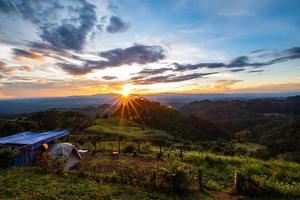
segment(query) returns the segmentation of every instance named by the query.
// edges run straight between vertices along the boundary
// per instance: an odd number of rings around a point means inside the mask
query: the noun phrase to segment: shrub
[[[146,144],[148,145],[145,145],[141,147],[141,151],[140,152],[144,154],[150,153],[151,151],[151,149],[150,145]]]
[[[136,151],[136,149],[134,145],[132,144],[128,144],[130,145],[126,145],[122,150],[122,152],[126,154],[127,153],[134,153],[132,152]]]
[[[2,148],[4,149],[0,149],[0,168],[6,168],[13,165],[15,160],[15,158],[18,153],[18,151],[14,149],[6,148]]]
[[[192,173],[192,169],[186,165],[182,164],[179,161],[176,161],[172,162],[163,168],[162,169],[160,176],[161,177],[159,186],[164,189],[168,190],[175,193],[182,194],[191,191],[192,186],[194,178],[193,174]]]
[[[67,160],[68,159],[64,156],[60,156],[59,158],[55,159],[51,157],[52,156],[46,153],[43,153],[39,161],[38,160],[38,165],[42,170],[44,172],[53,172],[59,174],[63,174],[65,171],[65,167]]]

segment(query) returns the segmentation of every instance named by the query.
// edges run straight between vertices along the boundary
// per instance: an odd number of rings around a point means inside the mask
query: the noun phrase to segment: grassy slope
[[[45,200],[52,199],[62,199],[66,200],[81,199],[101,199],[105,200],[112,199],[120,199],[124,200],[145,199],[184,199],[188,200],[197,199],[212,200],[213,198],[207,195],[184,197],[167,196],[166,194],[146,190],[139,188],[134,188],[126,185],[97,183],[97,182],[84,178],[78,178],[74,176],[63,176],[48,174],[47,175],[40,172],[35,168],[17,168],[15,169],[11,169],[0,171],[0,199],[10,200],[11,199],[20,199],[25,200],[33,199],[37,200],[41,199]]]
[[[96,125],[90,127],[85,130],[90,133],[95,133],[99,134],[103,133],[107,134],[118,135],[127,137],[140,138],[158,137],[160,136],[164,137],[168,137],[167,133],[163,132],[165,131],[151,129],[146,127],[144,128],[140,125],[131,121],[127,120],[122,120],[121,122],[119,118],[111,118],[107,119],[98,119],[95,121]]]

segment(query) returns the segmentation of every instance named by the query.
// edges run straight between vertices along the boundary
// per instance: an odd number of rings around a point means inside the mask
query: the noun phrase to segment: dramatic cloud
[[[85,1],[81,1],[82,5],[78,8],[75,9],[79,14],[77,19],[69,20],[71,21],[66,21],[59,25],[57,24],[53,26],[41,26],[41,32],[42,30],[41,36],[44,40],[56,47],[66,49],[70,49],[78,51],[82,50],[84,44],[86,40],[88,34],[96,24],[97,18],[95,10],[95,6]],[[73,21],[80,24],[76,26]]]
[[[211,73],[198,73],[183,75],[179,75],[177,76],[173,74],[162,76],[156,76],[148,78],[147,76],[140,76],[132,77],[131,81],[132,80],[135,84],[148,84],[163,83],[178,82],[190,80],[194,79],[199,78],[205,77],[213,74],[217,74],[219,72],[213,72]]]
[[[35,25],[41,38],[53,46],[58,48],[67,49],[78,51],[82,50],[88,35],[92,30],[96,24],[97,20],[97,14],[96,16],[95,6],[89,3],[85,0],[67,1],[63,3],[55,0],[43,1],[12,0],[3,0],[0,4],[1,11],[8,14],[20,14],[25,19]],[[68,12],[68,16],[64,15],[64,12]]]
[[[120,19],[120,18],[116,16],[114,16],[110,17],[110,19],[109,24],[106,29],[109,33],[116,33],[123,32],[127,30],[128,30],[129,26],[129,23],[127,22],[122,21],[122,19]]]
[[[93,69],[90,68],[85,66],[86,67],[83,67],[79,65],[63,63],[58,63],[57,65],[61,67],[61,69],[62,69],[66,72],[73,75],[83,75],[91,72]]]
[[[130,65],[134,63],[141,64],[153,63],[165,58],[165,56],[162,47],[158,46],[157,46],[135,45],[133,46],[128,48],[122,49],[121,48],[103,52],[100,52],[99,55],[103,58],[107,59],[107,61],[104,61],[104,66],[106,65],[111,67],[114,66],[118,66],[123,65],[125,64]]]
[[[242,80],[217,80],[215,83],[215,88],[223,90],[227,90],[231,88],[229,87],[237,83],[242,82]]]
[[[237,68],[254,67],[254,68],[271,65],[274,64],[300,58],[300,47],[292,47],[294,48],[287,49],[281,52],[272,53],[273,57],[273,59],[263,62],[250,62],[250,58],[247,56],[240,56],[235,58],[230,62],[228,64],[222,63],[207,63],[187,64],[180,64],[176,63],[172,64],[175,66],[175,71],[184,71],[193,70],[201,68],[215,69],[216,68]],[[237,69],[232,72],[242,71],[241,69]]]
[[[106,16],[96,13],[96,6],[85,0],[67,0],[63,1],[51,0],[44,1],[36,0],[38,1],[22,0],[0,0],[0,12],[7,14],[20,16],[24,19],[29,21],[37,28],[37,32],[41,39],[54,47],[69,50],[80,51],[84,48],[87,38],[95,33],[96,29],[101,31],[105,23]],[[120,17],[114,16],[110,16],[106,30],[110,33],[117,33],[125,31],[129,28],[129,23],[124,21]]]
[[[102,78],[105,80],[113,80],[118,78],[115,76],[103,76]]]
[[[118,67],[123,65],[127,65],[138,64],[143,65],[149,63],[157,62],[165,57],[163,50],[160,46],[151,46],[139,45],[135,45],[124,49],[118,48],[120,49],[115,49],[98,53],[102,60],[84,60],[84,64],[82,66],[78,66],[69,64],[65,64],[59,63],[63,70],[67,71],[68,73],[77,75],[80,74],[84,74],[89,73],[94,70],[100,69],[104,69],[110,67]]]
[[[13,50],[13,54],[14,54],[17,60],[25,58],[26,60],[26,58],[29,59],[38,60],[42,60],[45,58],[42,55],[32,52],[21,49],[13,48],[15,49],[11,49]]]

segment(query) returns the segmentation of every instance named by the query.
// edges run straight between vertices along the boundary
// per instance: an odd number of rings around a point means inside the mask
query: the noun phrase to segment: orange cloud
[[[16,70],[13,68],[7,67],[5,63],[1,61],[0,62],[0,73],[6,74],[10,74],[14,72]]]
[[[228,90],[231,88],[229,87],[237,83],[242,82],[242,80],[217,80],[215,83],[215,88],[218,89],[224,90]]]
[[[15,59],[19,61],[25,61],[29,59],[29,60],[42,61],[46,58],[43,55],[36,53],[32,51],[23,50],[23,49],[14,48],[13,50],[14,56],[15,54]]]

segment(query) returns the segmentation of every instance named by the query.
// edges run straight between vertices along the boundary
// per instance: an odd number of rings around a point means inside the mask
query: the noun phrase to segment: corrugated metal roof
[[[12,135],[6,137],[0,138],[0,144],[8,145],[12,145],[19,146],[30,145],[32,149],[33,148],[37,147],[43,144],[43,143],[47,143],[59,138],[60,138],[69,134],[69,132],[65,130],[60,130],[62,131],[54,131],[40,132],[42,133],[36,132],[23,132]]]

